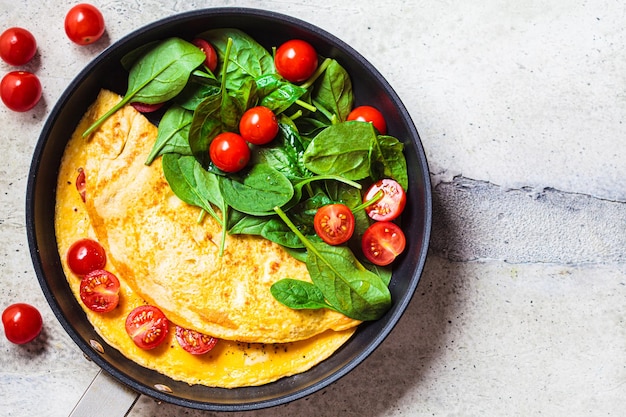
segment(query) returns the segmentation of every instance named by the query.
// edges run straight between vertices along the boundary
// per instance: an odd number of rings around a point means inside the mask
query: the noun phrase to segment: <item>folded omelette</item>
[[[59,173],[55,222],[59,251],[70,286],[78,299],[80,279],[73,275],[66,264],[65,254],[73,242],[86,236],[101,242],[107,253],[107,269],[115,274],[121,282],[120,305],[110,313],[96,313],[82,306],[97,331],[108,343],[139,364],[154,369],[175,379],[212,386],[229,387],[264,384],[285,376],[305,371],[329,356],[351,337],[359,322],[330,310],[293,310],[277,302],[270,293],[270,286],[279,279],[290,278],[311,281],[305,265],[291,257],[278,245],[256,236],[227,236],[223,255],[219,256],[221,228],[210,215],[198,222],[200,208],[188,205],[175,196],[164,177],[159,158],[150,165],[144,163],[156,139],[157,128],[129,105],[117,112],[89,137],[83,139],[82,132],[122,98],[118,95],[104,89],[84,116],[67,146]],[[134,345],[124,328],[125,318],[134,307],[146,303],[160,307],[173,325],[185,327],[220,339],[218,346],[203,356],[191,355],[178,346],[172,329],[165,343],[153,351],[145,351]],[[86,189],[84,203],[75,187],[76,177],[81,170],[85,173]]]

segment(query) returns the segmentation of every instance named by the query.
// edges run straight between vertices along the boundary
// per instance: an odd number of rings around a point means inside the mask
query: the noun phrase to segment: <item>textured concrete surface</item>
[[[273,409],[224,415],[270,417],[301,416],[622,416],[626,402],[626,175],[626,47],[626,6],[618,0],[486,1],[385,0],[356,2],[328,1],[94,1],[108,22],[105,38],[89,48],[72,45],[63,32],[63,17],[74,1],[0,1],[0,26],[24,26],[33,32],[40,45],[35,60],[24,68],[38,73],[44,88],[44,99],[33,111],[19,115],[0,107],[0,236],[0,306],[21,300],[36,305],[44,315],[44,333],[36,342],[19,348],[0,338],[0,416],[67,416],[97,371],[62,330],[42,296],[28,254],[24,216],[26,180],[32,151],[47,114],[71,79],[106,46],[141,26],[175,13],[203,7],[236,6],[271,9],[314,23],[352,45],[378,68],[405,102],[422,137],[430,165],[435,211],[431,249],[420,286],[405,316],[382,346],[352,373],[326,389],[301,400]],[[215,415],[162,404],[141,396],[130,417]],[[0,61],[1,72],[12,69]]]

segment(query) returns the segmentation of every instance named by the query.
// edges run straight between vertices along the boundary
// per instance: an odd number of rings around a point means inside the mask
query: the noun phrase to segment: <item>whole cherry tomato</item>
[[[296,83],[307,80],[317,69],[318,61],[317,53],[313,46],[304,40],[297,39],[293,39],[284,43],[276,50],[274,62],[277,71],[282,77],[291,82]]]
[[[180,346],[186,351],[195,355],[200,355],[208,352],[214,348],[218,341],[218,339],[193,330],[184,328],[180,326],[176,326],[176,338]]]
[[[366,207],[366,211],[370,218],[379,221],[390,221],[396,219],[402,212],[406,204],[406,193],[400,184],[395,180],[386,178],[378,181],[371,186],[364,194],[363,201],[366,202],[373,199],[379,192],[383,192],[383,196],[373,204]]]
[[[40,100],[42,93],[42,86],[37,76],[32,73],[24,71],[12,71],[5,75],[0,83],[0,96],[4,104],[10,109],[17,112],[24,112],[33,108]]]
[[[26,303],[17,303],[9,306],[5,309],[2,315],[2,320],[6,337],[11,342],[17,344],[22,344],[30,342],[40,334],[43,325],[42,316],[36,308]]]
[[[126,331],[136,345],[141,348],[147,350],[154,349],[164,341],[169,332],[169,321],[161,310],[155,306],[147,305],[142,305],[132,310],[127,317],[125,324]]]
[[[244,140],[256,145],[263,145],[272,141],[278,132],[279,128],[277,120],[273,111],[264,106],[257,106],[247,110],[241,117],[239,125],[239,131]]]
[[[203,51],[206,57],[204,62],[207,67],[211,72],[215,72],[217,68],[218,56],[213,46],[207,41],[201,38],[196,38],[191,42],[196,46]]]
[[[70,40],[80,45],[86,45],[91,44],[99,40],[104,33],[105,29],[105,24],[103,16],[99,9],[90,4],[82,3],[71,8],[65,18],[65,32]]]
[[[209,156],[216,167],[223,171],[231,173],[236,172],[244,168],[249,161],[251,154],[247,142],[238,134],[231,132],[223,132],[216,136],[212,141],[209,147]]]
[[[368,122],[372,123],[376,129],[381,134],[386,134],[387,130],[386,122],[384,117],[380,111],[372,106],[365,106],[359,106],[353,109],[348,115],[347,120],[354,120]]]
[[[36,52],[37,46],[35,38],[28,30],[17,27],[13,27],[4,31],[0,36],[0,58],[10,65],[18,66],[26,64],[32,59]]]
[[[355,226],[355,218],[349,207],[343,204],[328,204],[318,209],[314,218],[314,228],[319,237],[327,243],[331,245],[338,245],[347,242],[353,234]]]
[[[105,270],[98,269],[90,272],[82,278],[80,286],[80,297],[86,307],[95,312],[103,313],[111,311],[115,309],[119,302],[119,295],[120,283],[117,277],[113,274]]]
[[[66,257],[67,263],[72,272],[79,276],[84,276],[95,270],[99,270],[104,268],[106,264],[106,254],[103,247],[98,242],[88,238],[84,238],[73,243],[68,250]]]
[[[404,251],[406,243],[406,239],[402,230],[395,223],[384,221],[376,222],[367,228],[362,238],[362,249],[365,256],[369,261],[376,265],[383,266],[388,265],[394,261],[398,255]]]

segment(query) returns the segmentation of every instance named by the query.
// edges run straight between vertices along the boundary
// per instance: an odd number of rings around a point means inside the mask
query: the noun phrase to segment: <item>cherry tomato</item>
[[[192,41],[192,43],[204,52],[206,56],[206,58],[204,62],[207,67],[210,71],[214,73],[217,68],[218,56],[213,46],[209,42],[201,38],[197,38]]]
[[[5,335],[10,342],[17,344],[24,344],[30,342],[40,334],[43,325],[42,316],[36,308],[26,303],[17,303],[9,306],[5,309],[2,315],[2,320],[4,327]]]
[[[111,311],[116,308],[119,302],[119,295],[120,283],[117,277],[108,271],[99,269],[91,272],[82,278],[80,286],[80,297],[84,304],[91,310],[101,313],[105,313]]]
[[[364,194],[363,201],[366,202],[372,199],[379,191],[383,191],[383,197],[365,209],[370,218],[379,221],[390,221],[395,219],[403,212],[406,202],[406,193],[399,183],[392,179],[382,179],[373,184]]]
[[[246,166],[250,158],[250,150],[245,140],[238,134],[230,132],[224,132],[217,135],[210,144],[209,151],[209,155],[212,161],[220,170],[231,173],[239,171]]]
[[[291,82],[296,83],[307,80],[317,69],[318,61],[317,53],[313,46],[304,40],[297,39],[293,39],[284,43],[276,50],[275,57],[275,66],[277,71],[282,77]]]
[[[347,242],[353,234],[355,226],[355,218],[349,207],[343,204],[330,204],[324,206],[317,210],[314,219],[314,228],[319,237],[328,244],[333,245],[338,245]]]
[[[164,102],[160,103],[153,104],[149,104],[137,102],[134,102],[130,104],[133,108],[139,112],[144,113],[149,113],[154,112],[158,110],[165,104]]]
[[[218,339],[190,329],[186,329],[176,325],[176,338],[180,346],[186,351],[195,355],[200,355],[208,352],[214,348],[218,341]]]
[[[4,31],[0,36],[0,58],[10,65],[18,66],[26,64],[32,59],[36,52],[37,46],[35,38],[28,30],[17,27],[13,27]]]
[[[67,264],[72,272],[79,276],[84,276],[95,270],[103,269],[106,264],[106,254],[102,246],[97,242],[88,238],[84,238],[73,243],[70,247],[67,253]]]
[[[365,256],[369,261],[376,265],[383,266],[388,265],[393,262],[398,255],[405,249],[406,239],[404,234],[398,225],[391,222],[382,221],[373,223],[365,232],[362,239],[362,249]]]
[[[91,44],[99,40],[104,33],[105,29],[105,23],[102,13],[94,6],[90,4],[82,3],[71,8],[65,18],[65,32],[70,40],[80,45],[86,45]]]
[[[137,346],[146,350],[154,349],[164,341],[168,334],[169,330],[169,322],[161,310],[155,306],[147,305],[136,307],[136,308],[130,312],[126,320],[125,327],[127,332]]]
[[[354,120],[368,122],[372,123],[376,129],[380,134],[386,134],[387,130],[386,122],[384,117],[380,111],[373,107],[364,105],[355,108],[348,114],[347,120]]]
[[[279,128],[277,120],[273,111],[266,107],[262,106],[258,106],[249,109],[243,114],[239,124],[239,131],[244,140],[256,145],[263,145],[272,141],[278,132]]]
[[[75,183],[77,190],[79,193],[83,202],[87,201],[86,200],[86,176],[85,172],[83,168],[80,168]]]
[[[11,110],[19,112],[24,112],[33,108],[40,100],[42,93],[42,86],[37,76],[32,73],[24,71],[12,71],[5,75],[0,83],[0,96],[5,105]]]

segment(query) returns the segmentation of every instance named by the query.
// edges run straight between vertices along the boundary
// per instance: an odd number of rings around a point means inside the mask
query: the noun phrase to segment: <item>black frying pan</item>
[[[108,48],[81,72],[62,95],[45,124],[35,150],[28,180],[26,207],[28,237],[33,263],[43,291],[52,309],[65,330],[86,355],[116,380],[138,393],[182,406],[215,411],[240,411],[275,406],[306,396],[329,385],[352,370],[381,344],[404,312],[416,289],[426,257],[431,225],[431,192],[428,167],[419,136],[407,111],[397,95],[377,70],[358,53],[339,39],[308,23],[273,12],[240,8],[217,8],[190,12],[174,16],[141,28]],[[231,389],[212,388],[179,382],[137,365],[106,344],[96,333],[72,294],[66,280],[57,250],[54,226],[55,191],[57,175],[62,154],[72,131],[101,88],[108,88],[121,94],[125,93],[127,74],[121,67],[120,60],[125,54],[151,41],[173,36],[191,39],[194,35],[215,27],[238,27],[269,48],[291,38],[302,38],[312,43],[321,55],[335,58],[345,67],[352,78],[357,104],[374,103],[386,115],[389,133],[403,141],[408,164],[410,185],[407,206],[403,215],[403,227],[407,232],[408,246],[401,258],[396,262],[390,287],[394,304],[382,319],[361,326],[351,340],[328,359],[306,372],[262,386]]]

